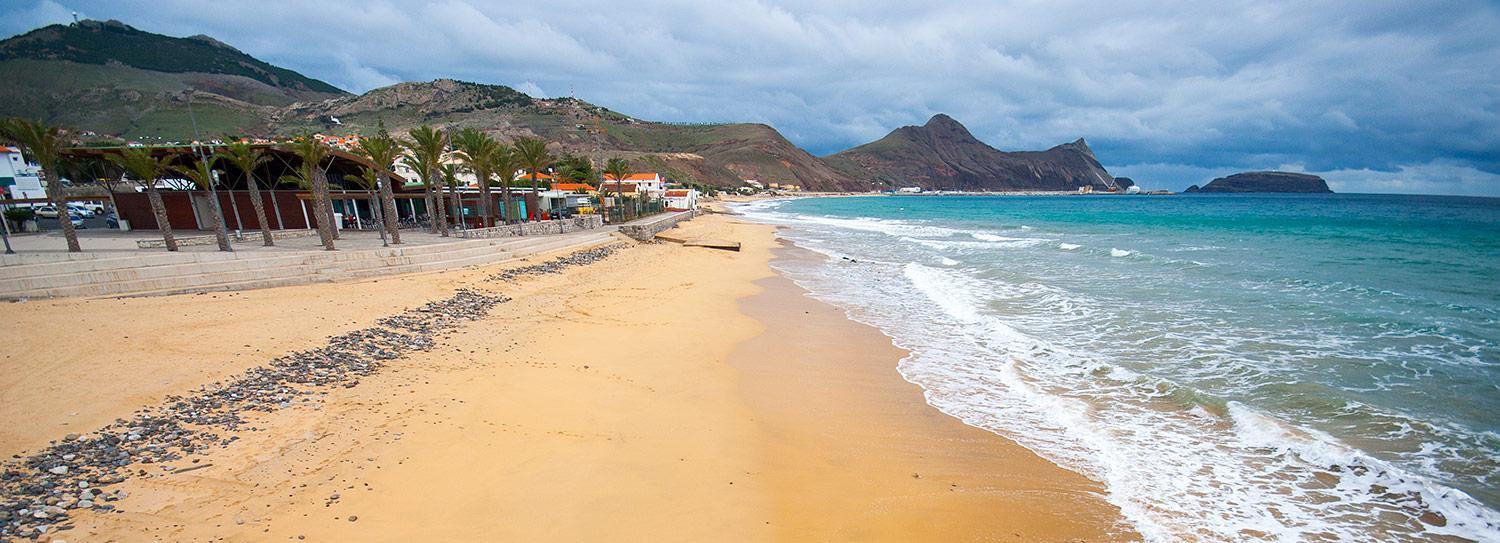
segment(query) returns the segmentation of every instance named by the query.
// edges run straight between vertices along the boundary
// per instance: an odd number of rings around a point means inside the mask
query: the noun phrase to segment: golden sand
[[[114,300],[64,300],[11,305],[0,410],[0,450],[11,455],[71,432],[85,432],[161,399],[243,370],[468,285],[515,298],[440,340],[436,349],[403,357],[354,388],[332,390],[296,407],[256,416],[237,442],[197,457],[212,466],[187,473],[138,477],[121,484],[130,494],[114,514],[75,514],[75,528],[58,537],[76,541],[1048,541],[1131,539],[1115,531],[1120,515],[1098,497],[1099,485],[1046,462],[1008,440],[961,424],[923,403],[920,390],[895,373],[900,353],[883,335],[808,297],[768,266],[778,246],[769,227],[714,214],[685,223],[675,235],[741,241],[741,253],[663,243],[635,246],[593,265],[505,284],[482,282],[499,267],[352,283],[312,285],[224,294]]]

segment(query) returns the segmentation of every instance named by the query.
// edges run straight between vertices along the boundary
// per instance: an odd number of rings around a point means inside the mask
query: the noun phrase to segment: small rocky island
[[[1215,179],[1202,187],[1195,185],[1188,187],[1185,192],[1190,193],[1262,193],[1268,192],[1291,193],[1332,193],[1325,180],[1318,176],[1298,173],[1270,171],[1246,172]]]

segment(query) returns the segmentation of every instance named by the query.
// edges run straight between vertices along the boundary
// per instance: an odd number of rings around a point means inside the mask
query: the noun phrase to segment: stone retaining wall
[[[468,229],[456,233],[462,237],[471,239],[482,238],[501,238],[568,233],[596,229],[603,226],[603,218],[598,215],[584,215],[573,218],[531,222],[518,224],[504,225],[486,228]]]
[[[658,218],[647,222],[621,225],[618,230],[624,234],[639,241],[649,240],[659,233],[675,227],[679,223],[694,218],[699,213],[698,209],[665,214]]]
[[[179,246],[215,245],[217,241],[217,235],[207,235],[205,236],[180,237],[174,238]],[[310,236],[315,234],[316,230],[298,230],[272,230],[272,240],[290,239]],[[261,237],[259,230],[247,230],[238,235],[233,232],[229,233],[230,242],[235,243],[251,240],[260,241]],[[165,241],[161,239],[136,240],[137,248],[165,248]]]

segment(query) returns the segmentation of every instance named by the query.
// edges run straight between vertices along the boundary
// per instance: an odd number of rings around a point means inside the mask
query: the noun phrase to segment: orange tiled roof
[[[687,197],[690,193],[690,189],[672,189],[666,191],[665,196],[668,197]]]
[[[623,179],[620,181],[652,181],[659,178],[659,174],[652,172],[648,172],[646,173],[635,173],[629,174]],[[610,181],[615,181],[614,177],[606,174],[603,179]]]
[[[636,192],[637,185],[628,183],[621,183],[613,184],[609,182],[601,183],[602,190],[608,193],[632,193]]]
[[[555,183],[551,186],[554,190],[567,191],[594,191],[595,187],[585,183]]]
[[[0,153],[6,153],[19,152],[18,150],[14,149],[4,146],[0,146]]]

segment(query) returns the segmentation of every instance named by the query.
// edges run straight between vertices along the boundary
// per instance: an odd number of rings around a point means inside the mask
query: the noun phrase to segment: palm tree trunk
[[[211,202],[212,217],[214,222],[214,229],[220,251],[229,252],[233,251],[228,235],[226,222],[218,196],[217,191],[210,191],[209,194]]]
[[[59,212],[59,222],[67,244],[69,252],[81,252],[81,246],[78,240],[76,231],[71,222],[71,215],[66,204],[66,196],[54,167],[43,168],[43,172],[47,182],[46,192],[53,205]]]
[[[532,194],[538,208],[541,208],[536,172],[534,170],[531,176],[531,184]],[[528,216],[534,220],[539,217],[538,210],[534,210],[528,209]]]
[[[317,230],[325,250],[336,250],[331,230],[333,229],[331,209],[325,214],[323,206],[327,197],[327,182],[326,175],[321,169],[314,167],[312,172],[313,198],[315,202],[313,214],[317,223]]]
[[[367,196],[366,200],[369,204],[370,209],[373,216],[373,220],[376,224],[379,232],[383,247],[388,247],[388,223],[383,219],[382,206],[377,199],[377,189],[367,189]]]
[[[463,212],[461,199],[461,195],[458,191],[456,186],[449,186],[448,190],[449,206],[450,204],[449,212],[456,230],[461,231],[465,228]]]
[[[264,246],[274,246],[274,240],[269,226],[261,193],[258,185],[253,175],[247,173],[247,177],[250,200],[261,231]]]
[[[167,251],[178,251],[178,246],[171,228],[162,198],[159,192],[154,185],[154,179],[148,187],[148,198],[160,232],[162,235]]]
[[[434,189],[436,209],[434,211],[435,222],[438,226],[436,231],[442,237],[449,237],[450,234],[447,222],[447,205],[444,187],[446,183],[441,180],[441,176],[434,176],[438,181],[433,188]]]
[[[502,192],[502,208],[499,215],[503,224],[510,224],[511,196],[509,189],[509,184],[508,180],[502,182],[501,190]]]
[[[379,178],[380,205],[383,211],[382,217],[386,230],[390,232],[392,244],[401,244],[397,213],[395,205],[390,176],[385,173],[380,173]]]
[[[436,234],[439,232],[439,224],[437,220],[438,214],[435,208],[435,196],[432,184],[428,181],[424,179],[424,201],[429,222],[430,222],[429,233]]]
[[[332,205],[331,190],[331,185],[325,181],[324,198],[324,212],[329,222],[332,227],[330,231],[334,240],[340,240],[341,236],[340,231],[341,223],[336,215]]]
[[[482,215],[482,226],[487,228],[493,226],[492,201],[490,188],[488,182],[489,177],[488,172],[479,172],[478,178],[481,200],[480,211]]]

